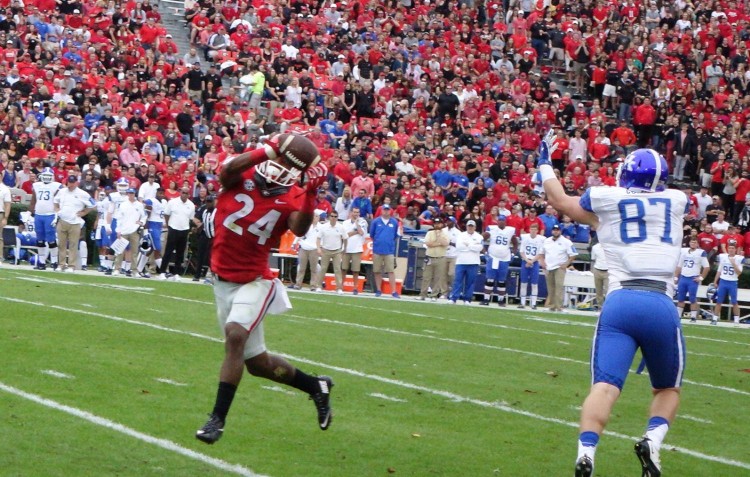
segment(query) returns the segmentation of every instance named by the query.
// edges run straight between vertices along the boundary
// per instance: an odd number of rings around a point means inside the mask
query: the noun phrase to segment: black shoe
[[[593,475],[593,463],[589,457],[583,456],[576,461],[575,472],[575,477],[589,477]]]
[[[37,270],[46,270],[46,266],[45,264],[41,264],[36,267]]]
[[[660,477],[661,475],[659,455],[658,451],[653,449],[651,445],[651,440],[647,438],[644,438],[636,443],[634,449],[637,456],[641,464],[642,470],[642,477]]]
[[[212,444],[219,440],[223,433],[224,422],[217,416],[213,414],[211,414],[209,419],[203,427],[196,432],[196,438],[208,444]]]
[[[506,307],[506,304],[504,300],[505,299],[498,301],[498,306],[501,307]]]
[[[321,430],[326,430],[329,426],[332,420],[332,413],[330,405],[330,391],[334,385],[331,378],[327,376],[319,376],[318,381],[320,388],[318,392],[310,395],[310,399],[314,401],[318,415],[318,420]]]
[[[81,271],[86,271],[88,270],[87,266],[82,266],[81,269]]]
[[[483,306],[489,306],[490,302],[488,300],[484,300],[479,303],[479,304]]]
[[[108,276],[112,276],[113,272],[114,271],[110,268],[109,268],[103,273]]]
[[[53,271],[57,271],[58,269],[58,263],[53,263],[52,262],[51,267]]]
[[[200,278],[198,277],[193,277],[192,281],[195,282],[201,281],[200,280]]]
[[[130,270],[126,270],[124,273],[125,276],[128,277],[132,277],[132,271]]]
[[[532,310],[536,310],[537,308],[537,306],[536,305],[532,305],[531,308]]]

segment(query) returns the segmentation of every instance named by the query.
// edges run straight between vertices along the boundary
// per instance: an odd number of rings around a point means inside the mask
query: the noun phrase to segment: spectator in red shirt
[[[706,224],[702,232],[698,234],[699,247],[706,252],[711,261],[718,251],[719,241],[715,235],[713,234],[713,230],[711,224]]]

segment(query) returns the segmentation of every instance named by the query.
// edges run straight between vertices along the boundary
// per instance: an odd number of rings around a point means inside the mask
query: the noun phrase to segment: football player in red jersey
[[[264,341],[263,320],[266,313],[281,313],[291,308],[285,289],[278,279],[274,279],[268,266],[270,250],[288,229],[298,236],[304,235],[312,222],[316,191],[326,178],[327,168],[322,164],[316,147],[306,137],[283,133],[268,141],[261,148],[224,160],[220,175],[222,189],[217,199],[211,267],[217,278],[214,285],[217,312],[225,337],[225,357],[220,372],[220,380],[214,408],[209,420],[195,435],[199,440],[211,444],[221,438],[226,417],[245,367],[250,374],[294,387],[309,394],[317,409],[319,426],[324,431],[331,423],[330,392],[333,385],[331,378],[325,376],[313,377],[297,369],[282,358],[268,353]]]

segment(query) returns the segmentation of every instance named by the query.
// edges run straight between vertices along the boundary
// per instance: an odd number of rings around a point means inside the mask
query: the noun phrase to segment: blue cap
[[[126,191],[126,193],[136,193],[136,190],[133,188],[128,188]]]
[[[506,215],[500,214],[497,218],[498,221],[506,221],[507,219]]]
[[[320,221],[321,220],[325,220],[327,217],[327,213],[325,212],[321,212],[319,216]]]
[[[388,204],[384,204],[382,207],[383,210],[390,210],[391,208],[392,207]]]

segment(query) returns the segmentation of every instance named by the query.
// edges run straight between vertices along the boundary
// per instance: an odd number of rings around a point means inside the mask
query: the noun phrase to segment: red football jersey
[[[288,192],[270,197],[265,197],[254,179],[255,169],[251,168],[243,173],[243,179],[237,187],[221,192],[217,199],[215,221],[215,236],[213,242],[211,265],[212,271],[224,280],[236,283],[249,283],[261,277],[267,279],[273,278],[269,266],[269,256],[272,247],[278,246],[281,237],[288,229],[288,218],[293,211],[300,209],[303,190],[297,186],[291,187]]]

